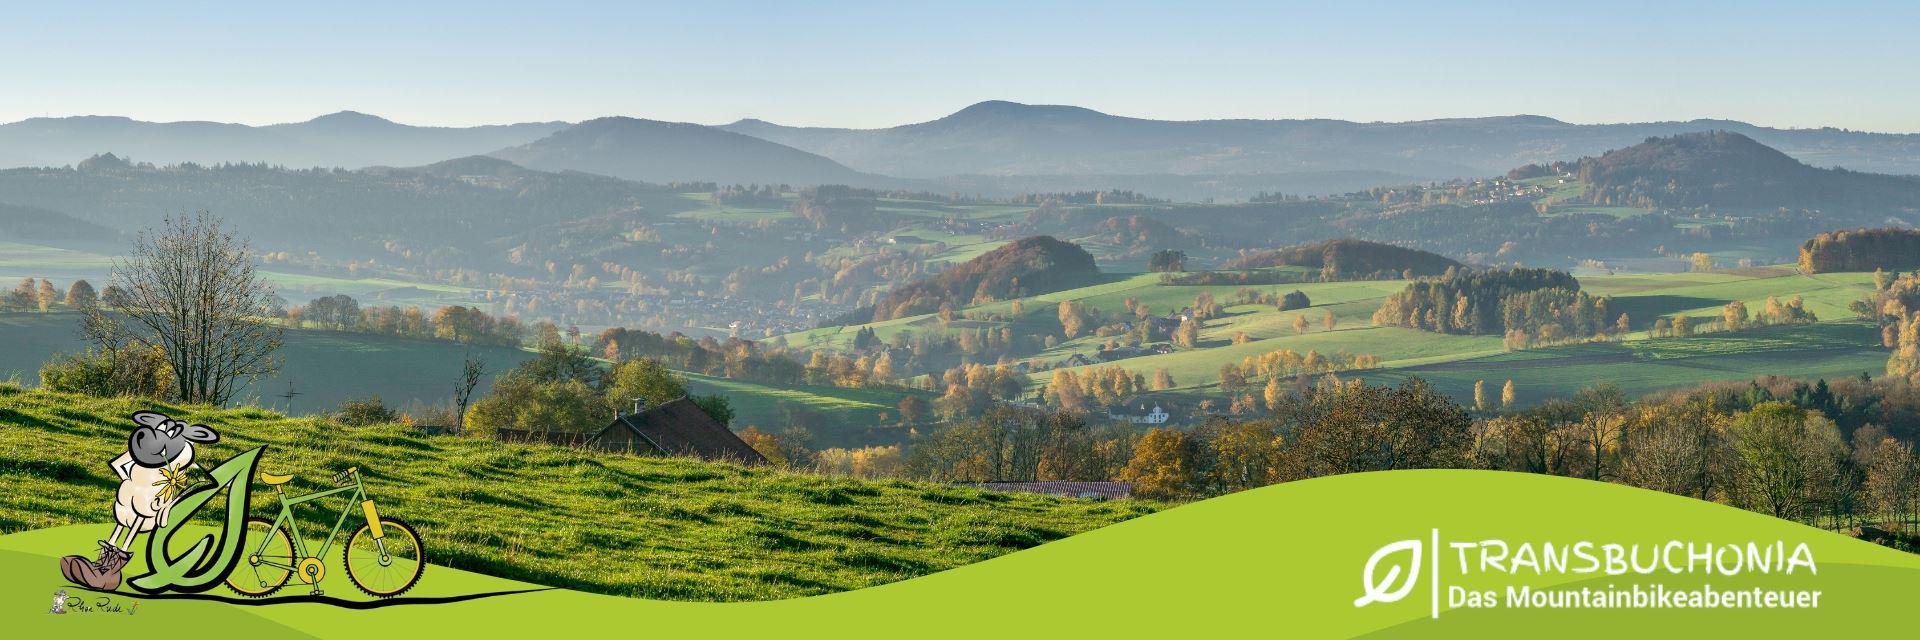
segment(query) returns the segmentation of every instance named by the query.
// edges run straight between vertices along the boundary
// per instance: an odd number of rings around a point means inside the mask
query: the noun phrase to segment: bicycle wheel
[[[273,528],[273,521],[258,517],[249,517],[245,523],[241,549],[244,554],[241,560],[227,576],[225,582],[229,589],[242,596],[258,598],[272,594],[287,584],[292,576],[296,560],[291,539],[285,528]]]
[[[384,535],[378,542],[373,538],[371,528],[364,524],[349,537],[343,549],[343,560],[349,580],[363,592],[371,596],[384,598],[401,594],[415,585],[424,569],[424,550],[418,533],[409,525],[398,519],[383,516],[379,519]]]

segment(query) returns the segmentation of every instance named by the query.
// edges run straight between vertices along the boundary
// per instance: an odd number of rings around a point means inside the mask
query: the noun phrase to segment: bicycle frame
[[[384,555],[385,551],[383,536],[376,510],[356,470],[350,470],[348,474],[353,478],[353,485],[296,496],[288,496],[280,490],[280,512],[258,548],[250,552],[255,557],[259,557],[261,565],[278,567],[299,575],[298,564],[305,559],[323,557],[336,539],[348,518],[354,511],[352,505],[356,502],[361,504],[363,514],[372,530],[372,536]],[[295,520],[292,507],[296,505],[352,491],[352,497],[342,509],[340,515],[332,529],[321,542],[317,551],[311,552]],[[262,555],[273,538],[273,532],[283,527],[289,532],[297,558],[292,558],[293,567],[269,561]]]

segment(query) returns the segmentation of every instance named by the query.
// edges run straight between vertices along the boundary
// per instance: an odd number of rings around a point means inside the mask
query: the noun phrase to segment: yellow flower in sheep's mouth
[[[163,487],[157,498],[162,502],[169,502],[181,495],[191,482],[183,465],[182,467],[163,467],[159,469],[162,479],[152,484],[152,486]]]

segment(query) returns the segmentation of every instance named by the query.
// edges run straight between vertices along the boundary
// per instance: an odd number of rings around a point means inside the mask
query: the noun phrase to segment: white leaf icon
[[[1416,584],[1421,565],[1422,546],[1420,540],[1408,539],[1384,546],[1372,554],[1365,566],[1363,577],[1364,595],[1354,601],[1354,607],[1361,607],[1376,602],[1391,603],[1404,598]],[[1394,583],[1402,575],[1402,567],[1397,565],[1389,567],[1384,577],[1376,581],[1376,571],[1383,558],[1402,551],[1410,551],[1410,557],[1404,582],[1395,587]]]

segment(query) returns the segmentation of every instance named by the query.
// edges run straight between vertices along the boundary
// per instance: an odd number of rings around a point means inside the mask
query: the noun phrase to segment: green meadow
[[[1376,382],[1393,383],[1416,375],[1470,406],[1474,382],[1485,380],[1494,398],[1506,380],[1514,380],[1520,405],[1532,405],[1549,398],[1570,396],[1585,387],[1607,382],[1634,396],[1711,382],[1740,381],[1767,375],[1826,379],[1882,374],[1889,354],[1877,346],[1878,331],[1869,324],[1850,322],[1821,323],[1811,325],[1771,327],[1738,332],[1705,334],[1686,338],[1661,338],[1587,344],[1510,353],[1367,372],[1363,377]]]
[[[215,425],[222,439],[201,449],[203,460],[217,460],[265,444],[261,470],[295,475],[289,494],[327,489],[330,475],[357,466],[383,514],[406,520],[419,529],[434,565],[506,578],[604,594],[671,600],[729,601],[781,599],[869,587],[970,564],[1152,512],[1156,506],[1135,501],[1095,502],[922,483],[834,478],[680,459],[604,454],[555,447],[511,445],[475,438],[419,435],[399,425],[348,427],[313,418],[289,418],[258,408],[223,409],[65,395],[0,384],[0,476],[9,490],[0,493],[0,534],[82,523],[110,530],[116,481],[105,463],[124,450],[131,411],[152,408],[181,419]],[[307,532],[323,531],[332,521],[318,509],[301,512]],[[271,494],[254,493],[256,513],[271,508]],[[205,510],[194,522],[213,523]]]
[[[905,430],[898,426],[898,404],[910,392],[894,389],[854,389],[808,385],[771,385],[748,381],[685,373],[690,391],[703,394],[717,393],[728,397],[736,414],[733,425],[736,430],[752,426],[777,434],[787,426],[790,407],[803,409],[818,416],[811,427],[817,446],[856,446],[876,442],[898,442],[906,438]],[[885,424],[880,419],[882,413],[891,417]],[[931,395],[920,392],[911,392],[932,400]]]
[[[1500,337],[1454,335],[1371,325],[1372,314],[1386,297],[1406,286],[1405,280],[1357,281],[1247,286],[1261,292],[1304,291],[1314,306],[1285,312],[1268,305],[1234,304],[1240,285],[1163,285],[1159,274],[1110,274],[1099,284],[1026,298],[1022,315],[1011,319],[1011,302],[995,302],[965,309],[949,324],[930,314],[865,325],[822,328],[785,336],[790,344],[812,348],[846,349],[859,326],[872,327],[883,340],[903,331],[938,331],[942,327],[1010,327],[1023,334],[1058,334],[1057,304],[1072,299],[1102,312],[1107,322],[1128,318],[1124,301],[1131,299],[1160,315],[1192,304],[1198,295],[1209,292],[1223,307],[1223,315],[1206,321],[1198,348],[1121,360],[1112,363],[1143,374],[1164,368],[1174,377],[1177,392],[1216,395],[1220,365],[1279,349],[1377,355],[1383,366],[1357,375],[1386,383],[1419,375],[1463,402],[1471,402],[1473,382],[1484,379],[1495,385],[1514,379],[1524,405],[1571,394],[1584,387],[1609,381],[1632,393],[1648,393],[1707,382],[1744,380],[1765,375],[1817,378],[1880,373],[1887,357],[1875,328],[1855,320],[1847,305],[1871,293],[1871,273],[1800,274],[1789,266],[1699,272],[1581,276],[1584,291],[1613,298],[1612,309],[1628,315],[1633,331],[1618,342],[1548,347],[1508,353]],[[1820,322],[1807,326],[1760,328],[1731,333],[1707,333],[1686,338],[1650,338],[1648,330],[1657,318],[1687,315],[1702,323],[1720,318],[1723,306],[1738,299],[1757,315],[1770,295],[1784,301],[1799,295]],[[1063,341],[1033,357],[1054,363],[1078,353],[1092,357],[1107,338],[1090,335]],[[1322,322],[1329,311],[1336,317],[1336,329],[1327,332]],[[1044,372],[1029,376],[1036,389],[1053,374]],[[1305,317],[1309,326],[1305,334],[1294,329],[1295,317]],[[1243,332],[1249,341],[1235,345],[1231,340]]]

